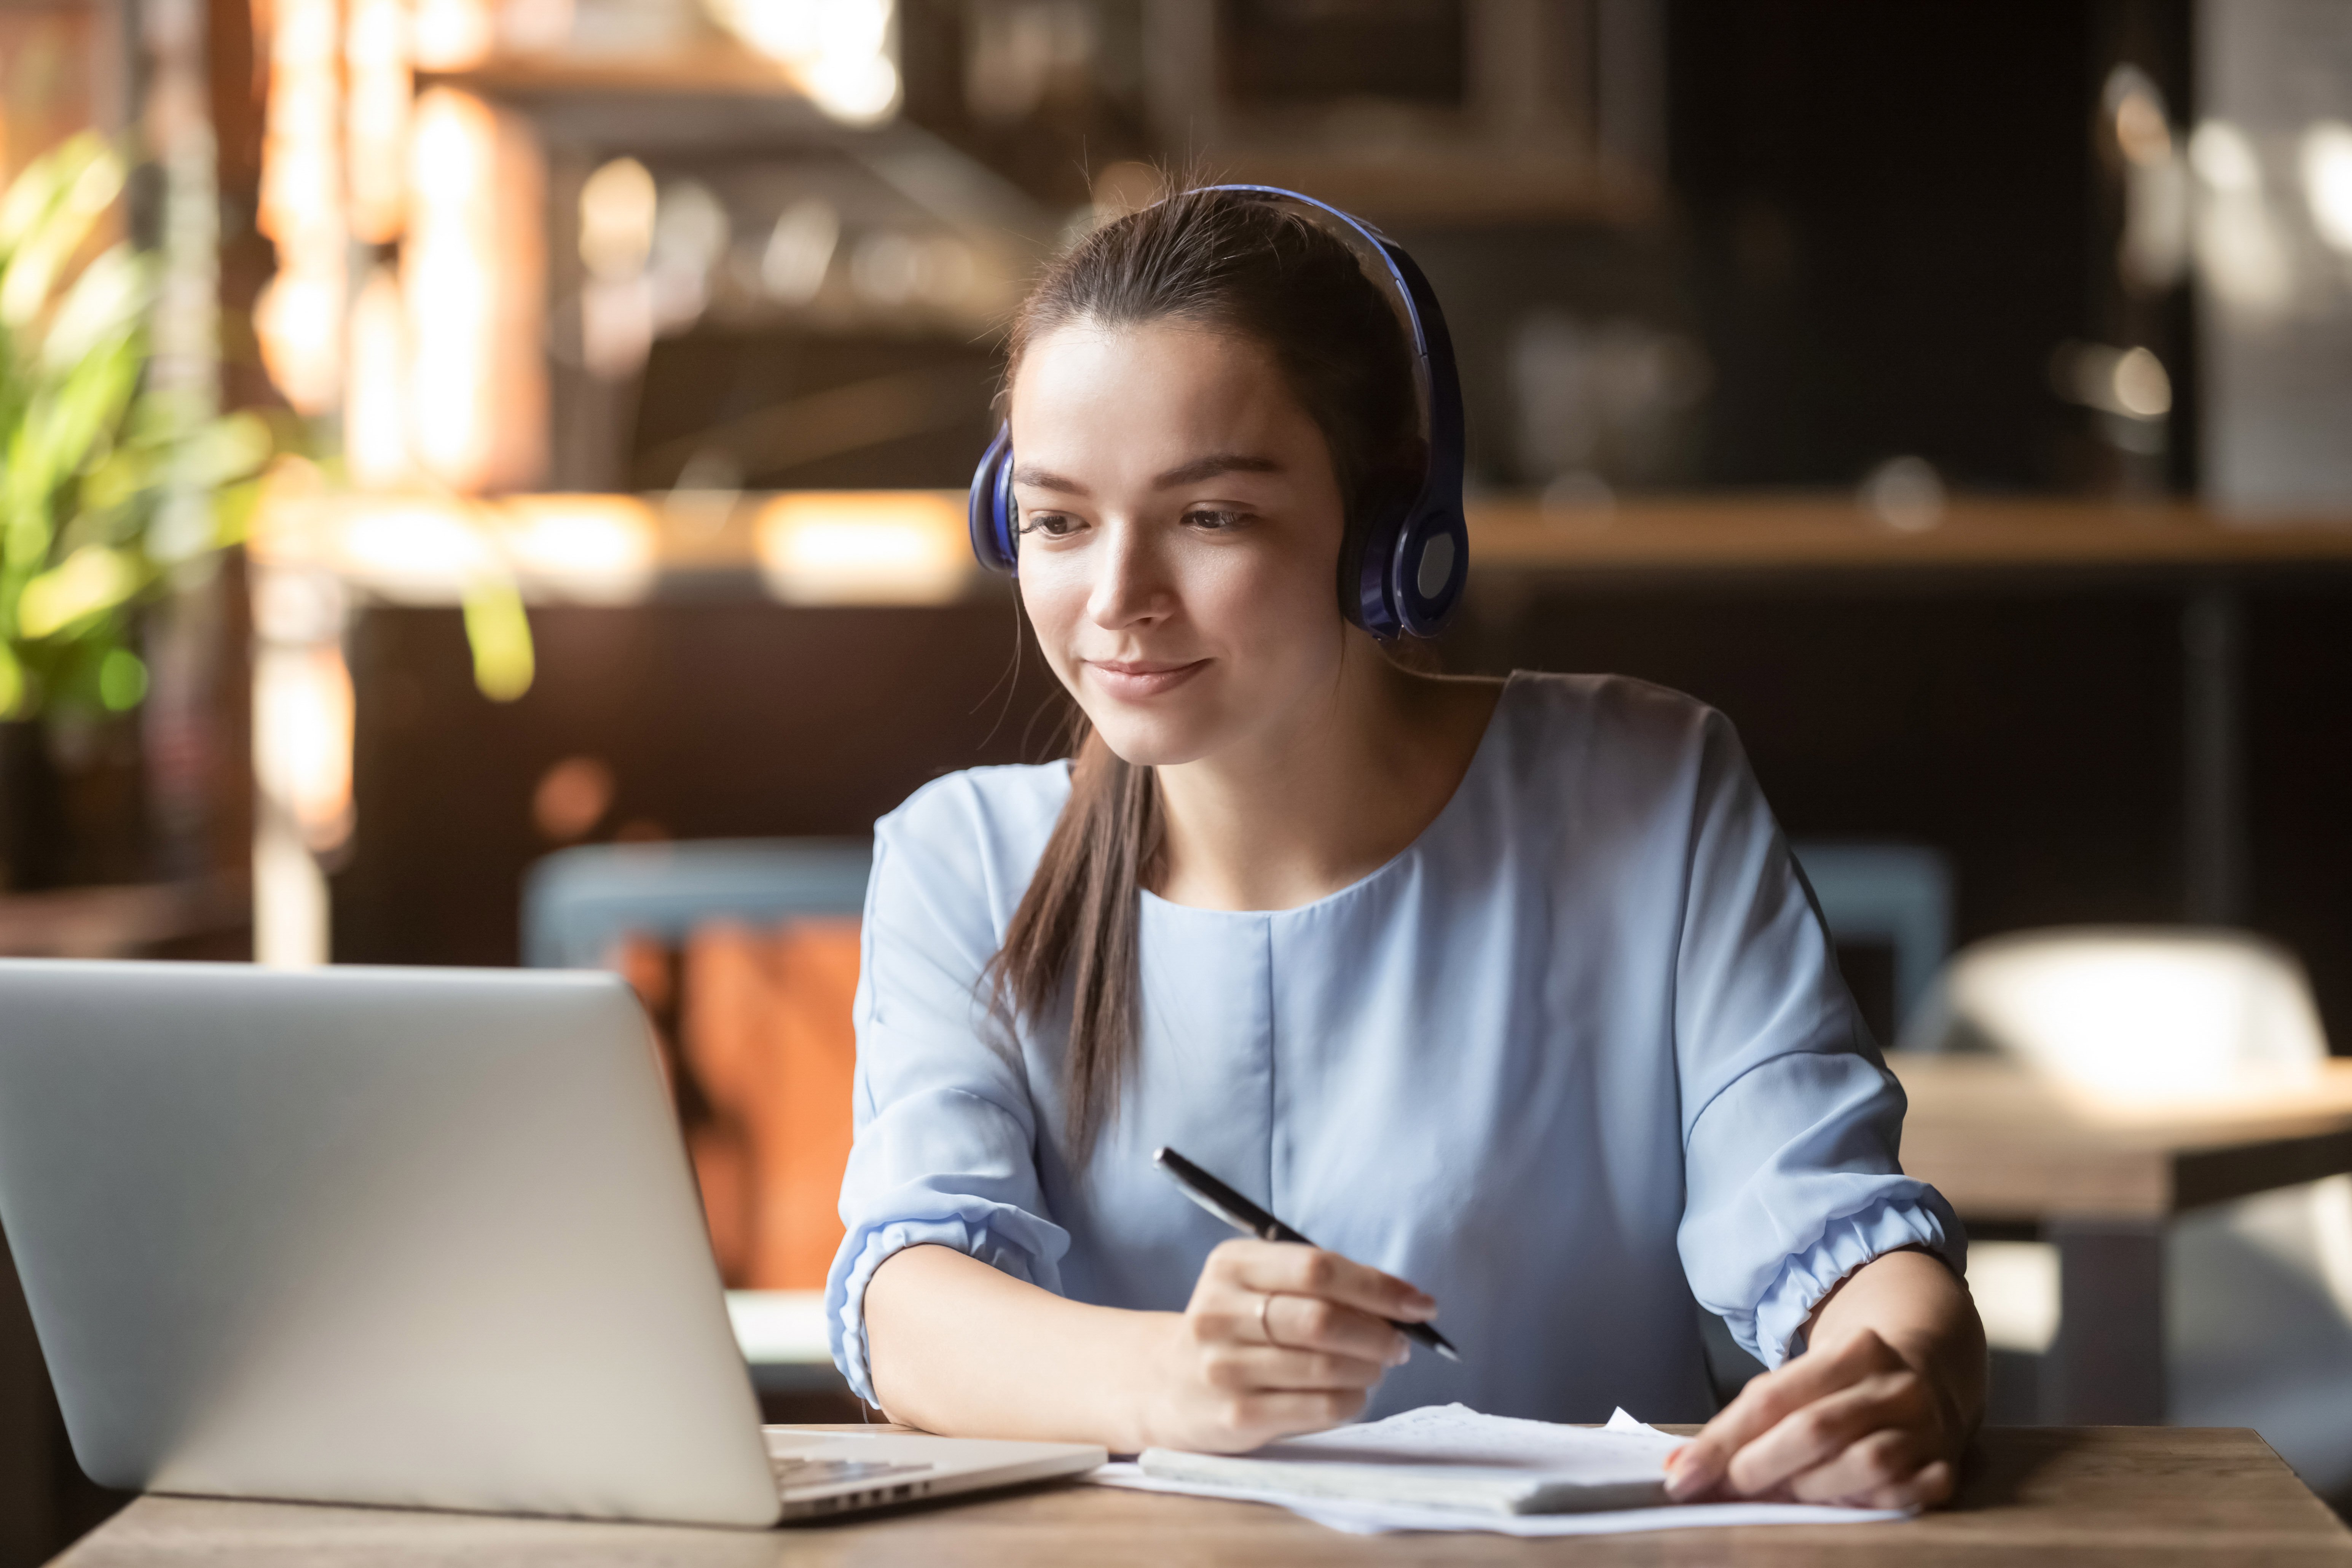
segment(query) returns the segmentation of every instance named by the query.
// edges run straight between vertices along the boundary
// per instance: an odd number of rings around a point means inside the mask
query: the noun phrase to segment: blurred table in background
[[[2231,1429],[1988,1429],[1980,1436],[1954,1508],[1902,1522],[1777,1526],[1524,1540],[1487,1534],[1348,1536],[1274,1507],[1068,1483],[765,1532],[154,1497],[142,1499],[58,1561],[68,1568],[142,1568],[172,1563],[317,1564],[351,1568],[430,1562],[551,1563],[635,1568],[809,1563],[1050,1565],[1174,1562],[1251,1565],[1370,1563],[1864,1563],[2032,1565],[2189,1561],[2352,1565],[2352,1535],[2252,1432]]]
[[[0,896],[0,957],[112,959],[165,956],[240,959],[249,955],[236,949],[251,922],[250,893],[242,878],[209,881],[68,888]]]
[[[2352,1171],[2352,1060],[2331,1059],[2308,1082],[2249,1083],[2242,1091],[2126,1100],[2095,1099],[1997,1057],[1894,1053],[1887,1058],[1910,1100],[1902,1148],[1905,1171],[1937,1187],[1967,1223],[2032,1227],[2058,1247],[2062,1316],[2043,1378],[2042,1419],[2056,1423],[2163,1421],[2165,1412],[2163,1237],[2169,1219],[2191,1209]]]

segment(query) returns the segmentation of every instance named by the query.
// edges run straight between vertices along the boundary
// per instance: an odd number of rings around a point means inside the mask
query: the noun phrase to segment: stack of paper
[[[1618,1411],[1607,1426],[1595,1429],[1486,1415],[1456,1405],[1423,1407],[1381,1421],[1279,1442],[1242,1456],[1149,1449],[1136,1465],[1108,1465],[1092,1476],[1098,1482],[1143,1489],[1276,1503],[1334,1528],[1354,1532],[1476,1530],[1523,1535],[1583,1534],[1712,1525],[1883,1521],[1906,1517],[1905,1513],[1793,1504],[1669,1504],[1664,1489],[1664,1458],[1688,1440],[1661,1433]]]

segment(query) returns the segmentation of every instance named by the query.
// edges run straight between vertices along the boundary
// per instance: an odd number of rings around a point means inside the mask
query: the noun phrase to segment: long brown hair
[[[1346,524],[1334,609],[1352,592],[1352,569],[1370,512],[1418,483],[1424,458],[1409,342],[1394,309],[1344,242],[1287,205],[1217,189],[1187,190],[1092,232],[1045,268],[1013,321],[1005,384],[1008,390],[1027,346],[1055,329],[1076,321],[1112,328],[1172,320],[1251,340],[1268,349],[1293,395],[1323,433],[1344,500]],[[1120,759],[1080,716],[1075,726],[1070,794],[989,973],[999,1013],[1037,1021],[1066,1000],[1070,1027],[1065,1072],[1066,1144],[1072,1165],[1081,1164],[1117,1104],[1139,1036],[1140,888],[1152,877],[1162,846],[1162,809],[1152,769]]]

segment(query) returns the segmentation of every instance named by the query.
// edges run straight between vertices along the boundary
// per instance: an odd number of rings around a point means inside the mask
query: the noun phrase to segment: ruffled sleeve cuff
[[[903,1219],[866,1226],[862,1235],[846,1237],[833,1268],[827,1293],[828,1335],[834,1362],[860,1399],[878,1406],[872,1382],[862,1303],[866,1289],[879,1265],[902,1249],[918,1245],[941,1245],[965,1253],[1013,1277],[1059,1293],[1058,1270],[1052,1260],[1059,1248],[1047,1248],[1042,1258],[1005,1236],[1006,1226],[990,1224],[1000,1215],[1014,1227],[1039,1223],[1018,1210],[983,1205],[971,1215],[923,1219]]]
[[[1920,1197],[1881,1197],[1854,1213],[1831,1221],[1814,1245],[1790,1256],[1749,1315],[1727,1314],[1727,1321],[1738,1343],[1772,1369],[1803,1348],[1796,1342],[1815,1307],[1842,1279],[1879,1256],[1908,1247],[1923,1247],[1940,1257],[1958,1274],[1965,1271],[1965,1236],[1959,1222],[1931,1187]]]

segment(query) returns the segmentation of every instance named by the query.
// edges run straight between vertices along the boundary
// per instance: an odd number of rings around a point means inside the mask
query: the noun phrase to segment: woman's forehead
[[[1025,346],[1012,388],[1011,411],[1014,448],[1024,465],[1119,456],[1121,468],[1181,461],[1203,449],[1276,448],[1320,437],[1263,345],[1243,336],[1174,322],[1108,327],[1079,321],[1041,335]]]

